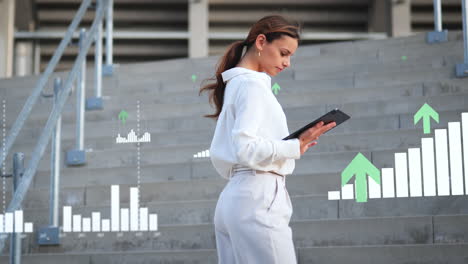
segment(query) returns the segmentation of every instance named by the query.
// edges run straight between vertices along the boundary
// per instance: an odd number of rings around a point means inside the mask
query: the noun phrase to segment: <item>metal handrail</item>
[[[65,104],[74,82],[81,70],[81,66],[85,59],[92,42],[95,41],[95,35],[101,22],[104,17],[106,8],[101,8],[97,10],[96,15],[90,29],[87,34],[76,60],[71,71],[67,77],[64,85],[57,99],[36,145],[26,168],[22,179],[18,186],[8,207],[6,212],[12,212],[20,207],[35,174],[40,161],[44,153]],[[19,116],[13,126],[12,130],[7,138],[6,148],[5,152],[1,158],[0,163],[5,159],[8,153],[31,110],[58,62],[70,40],[73,32],[75,31],[85,12],[91,3],[91,0],[83,0],[83,1],[65,36],[47,67],[46,70],[39,80],[33,92],[29,97]],[[4,250],[5,242],[8,236],[2,236],[0,239],[0,252]],[[104,1],[102,6],[107,8],[108,0],[98,0]]]
[[[55,69],[66,48],[71,41],[73,32],[75,32],[78,26],[91,3],[91,0],[83,0],[83,1],[77,13],[71,23],[65,35],[45,70],[31,94],[28,98],[19,115],[15,121],[6,139],[5,150],[0,155],[0,169],[7,156],[26,120],[29,116],[32,109],[36,103],[38,98],[40,95]]]
[[[146,40],[150,39],[155,40],[177,39],[188,40],[190,37],[190,31],[159,31],[155,30],[151,31],[138,31],[118,30],[113,32],[113,39],[135,39]],[[385,33],[365,32],[303,32],[300,39],[307,40],[337,40],[360,39],[383,39],[387,37]],[[64,31],[36,31],[34,32],[18,31],[14,35],[15,39],[30,40],[36,40],[59,39],[64,36]],[[208,35],[209,40],[235,40],[244,39],[248,35],[244,32],[232,32],[210,31]],[[76,32],[72,38],[79,39],[79,34]]]

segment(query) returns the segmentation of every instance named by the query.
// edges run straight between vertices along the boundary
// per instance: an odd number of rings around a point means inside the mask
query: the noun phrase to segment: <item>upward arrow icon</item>
[[[367,202],[367,175],[369,175],[376,183],[380,184],[381,177],[380,172],[362,153],[358,153],[355,157],[350,163],[343,171],[341,175],[342,182],[342,186],[348,183],[352,178],[355,174],[356,202]]]
[[[277,95],[279,90],[281,89],[278,83],[275,83],[272,87],[272,91],[273,91],[275,95]]]
[[[414,124],[418,123],[421,118],[423,119],[423,126],[424,134],[429,134],[431,130],[431,126],[430,119],[434,119],[438,124],[439,122],[439,114],[430,106],[426,103],[417,111],[417,112],[414,116]]]
[[[127,117],[128,119],[128,114],[125,110],[121,110],[121,111],[118,116],[119,120],[121,120],[123,124],[125,124]]]

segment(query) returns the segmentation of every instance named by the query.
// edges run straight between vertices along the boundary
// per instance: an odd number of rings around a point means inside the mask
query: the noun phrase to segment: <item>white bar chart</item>
[[[33,231],[33,224],[29,222],[24,223],[24,215],[22,210],[17,210],[13,212],[8,212],[4,214],[0,214],[0,234],[3,233],[32,233]]]
[[[194,158],[206,158],[210,157],[210,151],[208,150],[203,150],[205,151],[198,152],[198,153],[193,155]]]
[[[399,153],[394,153],[394,162],[395,168],[381,168],[381,184],[379,184],[370,177],[367,177],[368,199],[411,197],[425,197],[466,195],[465,190],[468,190],[468,113],[461,113],[461,122],[448,122],[448,129],[434,129],[434,137],[429,137],[421,138],[421,148],[409,148],[407,152]],[[356,196],[353,194],[354,184],[347,184],[339,191],[328,191],[328,200],[345,200],[352,199]]]
[[[116,138],[116,142],[117,144],[124,143],[138,143],[138,142],[142,143],[146,143],[151,142],[151,135],[149,132],[145,132],[139,139],[138,137],[134,130],[133,129],[128,133],[127,137],[122,137],[119,132]]]
[[[73,210],[71,206],[63,206],[63,232],[103,232],[156,231],[158,230],[158,219],[157,214],[150,214],[148,208],[140,208],[139,195],[139,189],[135,187],[130,187],[130,201],[129,208],[122,208],[120,204],[120,189],[118,185],[111,185],[111,194],[110,219],[103,219],[100,212],[92,212],[90,217],[83,217],[78,214],[73,214]]]

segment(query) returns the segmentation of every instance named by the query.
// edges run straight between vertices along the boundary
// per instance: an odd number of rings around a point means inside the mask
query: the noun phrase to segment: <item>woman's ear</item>
[[[257,50],[262,51],[266,41],[266,36],[263,34],[259,34],[256,39],[255,43]]]

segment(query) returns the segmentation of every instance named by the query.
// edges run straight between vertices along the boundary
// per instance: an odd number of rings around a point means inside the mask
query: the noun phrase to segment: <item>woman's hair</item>
[[[284,35],[294,38],[300,41],[300,27],[297,22],[288,20],[282,16],[278,15],[273,15],[264,17],[255,23],[251,28],[246,40],[244,41],[237,41],[231,44],[225,53],[217,64],[215,76],[207,80],[215,80],[215,83],[208,84],[202,87],[199,92],[199,95],[205,91],[210,91],[209,98],[210,104],[214,104],[216,107],[216,113],[209,115],[204,115],[204,117],[211,118],[217,120],[221,112],[223,104],[226,84],[223,81],[221,73],[236,66],[239,62],[241,58],[244,46],[246,46],[247,50],[255,43],[256,39],[259,34],[264,34],[268,42],[270,43],[277,39],[279,39]]]

